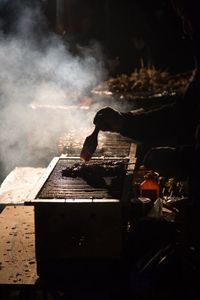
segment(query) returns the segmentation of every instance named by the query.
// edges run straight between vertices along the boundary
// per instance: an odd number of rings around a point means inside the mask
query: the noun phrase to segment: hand
[[[123,123],[123,118],[120,112],[117,111],[109,107],[105,107],[97,112],[97,114],[95,115],[93,123],[101,130],[103,131],[118,132],[122,129]]]

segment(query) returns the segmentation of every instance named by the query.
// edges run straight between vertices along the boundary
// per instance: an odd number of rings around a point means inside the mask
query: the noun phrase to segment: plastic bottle
[[[153,202],[158,198],[159,198],[160,194],[160,189],[159,185],[157,181],[157,178],[156,173],[155,173],[151,171],[144,176],[144,180],[140,185],[139,190],[140,188],[140,197],[150,198]]]

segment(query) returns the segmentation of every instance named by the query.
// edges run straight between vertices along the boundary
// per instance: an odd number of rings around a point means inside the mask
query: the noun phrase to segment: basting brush
[[[91,135],[87,136],[83,145],[83,147],[80,155],[80,159],[86,162],[90,160],[94,153],[97,147],[98,143],[98,136],[99,130],[97,126],[95,126],[95,128]]]

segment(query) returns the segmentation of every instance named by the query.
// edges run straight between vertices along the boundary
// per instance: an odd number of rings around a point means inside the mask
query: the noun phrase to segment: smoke
[[[86,93],[99,82],[103,74],[103,69],[101,60],[97,61],[92,53],[87,49],[81,56],[76,56],[71,54],[66,43],[53,33],[48,32],[46,22],[38,5],[26,6],[19,1],[15,1],[15,17],[10,30],[11,34],[0,33],[0,64],[1,68],[0,77],[0,117],[1,121],[0,140],[0,163],[5,173],[9,171],[15,166],[30,164],[35,165],[39,164],[41,157],[45,156],[45,151],[53,153],[56,147],[58,137],[60,133],[71,128],[79,128],[84,125],[86,126],[91,120],[93,115],[75,108],[69,111],[58,108],[65,105],[75,106]],[[53,105],[58,109],[45,108],[36,108],[36,104]],[[99,48],[95,45],[95,49]]]

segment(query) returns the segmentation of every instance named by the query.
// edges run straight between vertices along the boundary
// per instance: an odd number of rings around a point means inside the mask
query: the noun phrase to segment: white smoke
[[[44,17],[41,13],[39,7],[34,5],[34,7],[20,6],[20,13],[13,24],[12,34],[5,34],[1,31],[0,38],[0,118],[1,122],[0,139],[0,163],[3,164],[3,169],[7,172],[13,167],[20,164],[33,163],[32,158],[37,163],[39,152],[43,150],[51,147],[53,143],[56,144],[56,135],[68,128],[73,128],[84,124],[88,119],[82,111],[82,115],[78,110],[74,109],[73,113],[40,109],[32,110],[30,105],[34,103],[51,104],[58,106],[65,105],[73,105],[94,86],[100,81],[103,71],[101,62],[96,60],[91,53],[81,56],[83,57],[73,56],[68,49],[67,44],[54,34],[48,32]],[[30,153],[31,145],[37,145],[38,153]]]

